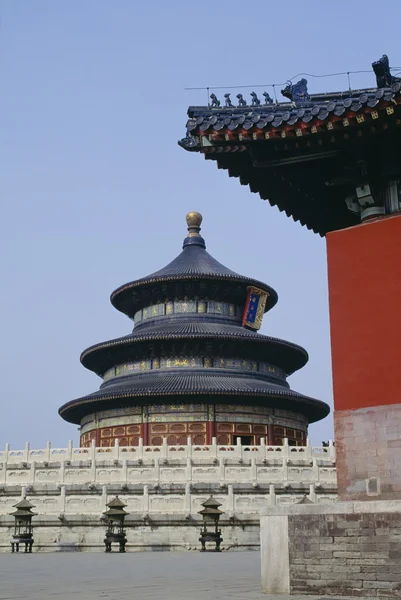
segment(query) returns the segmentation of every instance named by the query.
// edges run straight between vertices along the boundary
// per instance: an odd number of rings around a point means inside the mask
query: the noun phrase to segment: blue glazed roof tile
[[[119,401],[126,407],[131,402],[137,405],[139,397],[151,402],[152,397],[157,398],[169,396],[192,396],[213,395],[222,397],[249,396],[265,399],[268,406],[275,406],[289,408],[300,411],[307,416],[310,422],[322,419],[329,413],[329,407],[325,403],[303,395],[286,387],[269,382],[232,373],[228,374],[210,374],[166,372],[155,374],[139,374],[125,379],[121,378],[102,386],[98,391],[67,403],[60,410],[64,419],[78,423],[82,412],[95,411],[103,404],[111,404],[116,407]]]
[[[287,102],[274,104],[238,107],[220,107],[214,108],[203,106],[188,108],[189,119],[187,125],[187,132],[190,137],[198,128],[201,133],[217,131],[221,132],[225,129],[233,132],[239,128],[249,131],[255,126],[258,131],[271,128],[279,128],[284,125],[296,126],[297,122],[311,123],[315,119],[326,121],[332,114],[336,117],[343,117],[348,111],[357,113],[366,107],[372,109],[376,107],[380,101],[393,102],[395,97],[400,95],[401,83],[397,81],[387,88],[358,90],[327,94],[312,95],[301,103]],[[181,146],[189,150],[200,150],[199,142],[191,143],[189,136],[178,142]]]

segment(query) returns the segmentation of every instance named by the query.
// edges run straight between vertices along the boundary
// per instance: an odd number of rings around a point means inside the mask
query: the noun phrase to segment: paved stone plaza
[[[260,554],[256,552],[236,552],[215,554],[159,552],[155,553],[141,553],[114,554],[94,553],[63,553],[3,554],[0,559],[0,600],[71,600],[75,598],[82,600],[140,600],[291,600],[305,600],[306,596],[266,596],[260,592]],[[322,600],[315,596],[314,600]]]

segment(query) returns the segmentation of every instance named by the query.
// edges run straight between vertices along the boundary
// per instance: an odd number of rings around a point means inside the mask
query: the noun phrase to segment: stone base
[[[272,506],[261,512],[261,548],[262,588],[265,593],[276,594],[310,594],[361,597],[401,598],[401,500],[391,501],[341,502],[328,505],[302,504],[290,506]]]
[[[348,410],[336,410],[334,414],[335,436],[337,449],[338,485],[341,499],[346,501],[383,500],[395,500],[401,497],[401,404],[390,404],[383,406],[378,406]]]

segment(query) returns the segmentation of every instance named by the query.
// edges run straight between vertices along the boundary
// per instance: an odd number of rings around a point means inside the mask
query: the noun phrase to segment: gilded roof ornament
[[[188,237],[200,237],[200,233],[201,225],[203,218],[200,212],[192,211],[186,214],[186,220],[188,228]]]

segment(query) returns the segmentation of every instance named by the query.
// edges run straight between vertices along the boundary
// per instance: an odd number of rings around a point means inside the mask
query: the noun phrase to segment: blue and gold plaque
[[[248,287],[248,294],[243,314],[242,325],[256,330],[260,329],[266,304],[267,299],[269,295],[268,293],[258,288],[250,286],[252,287]]]

